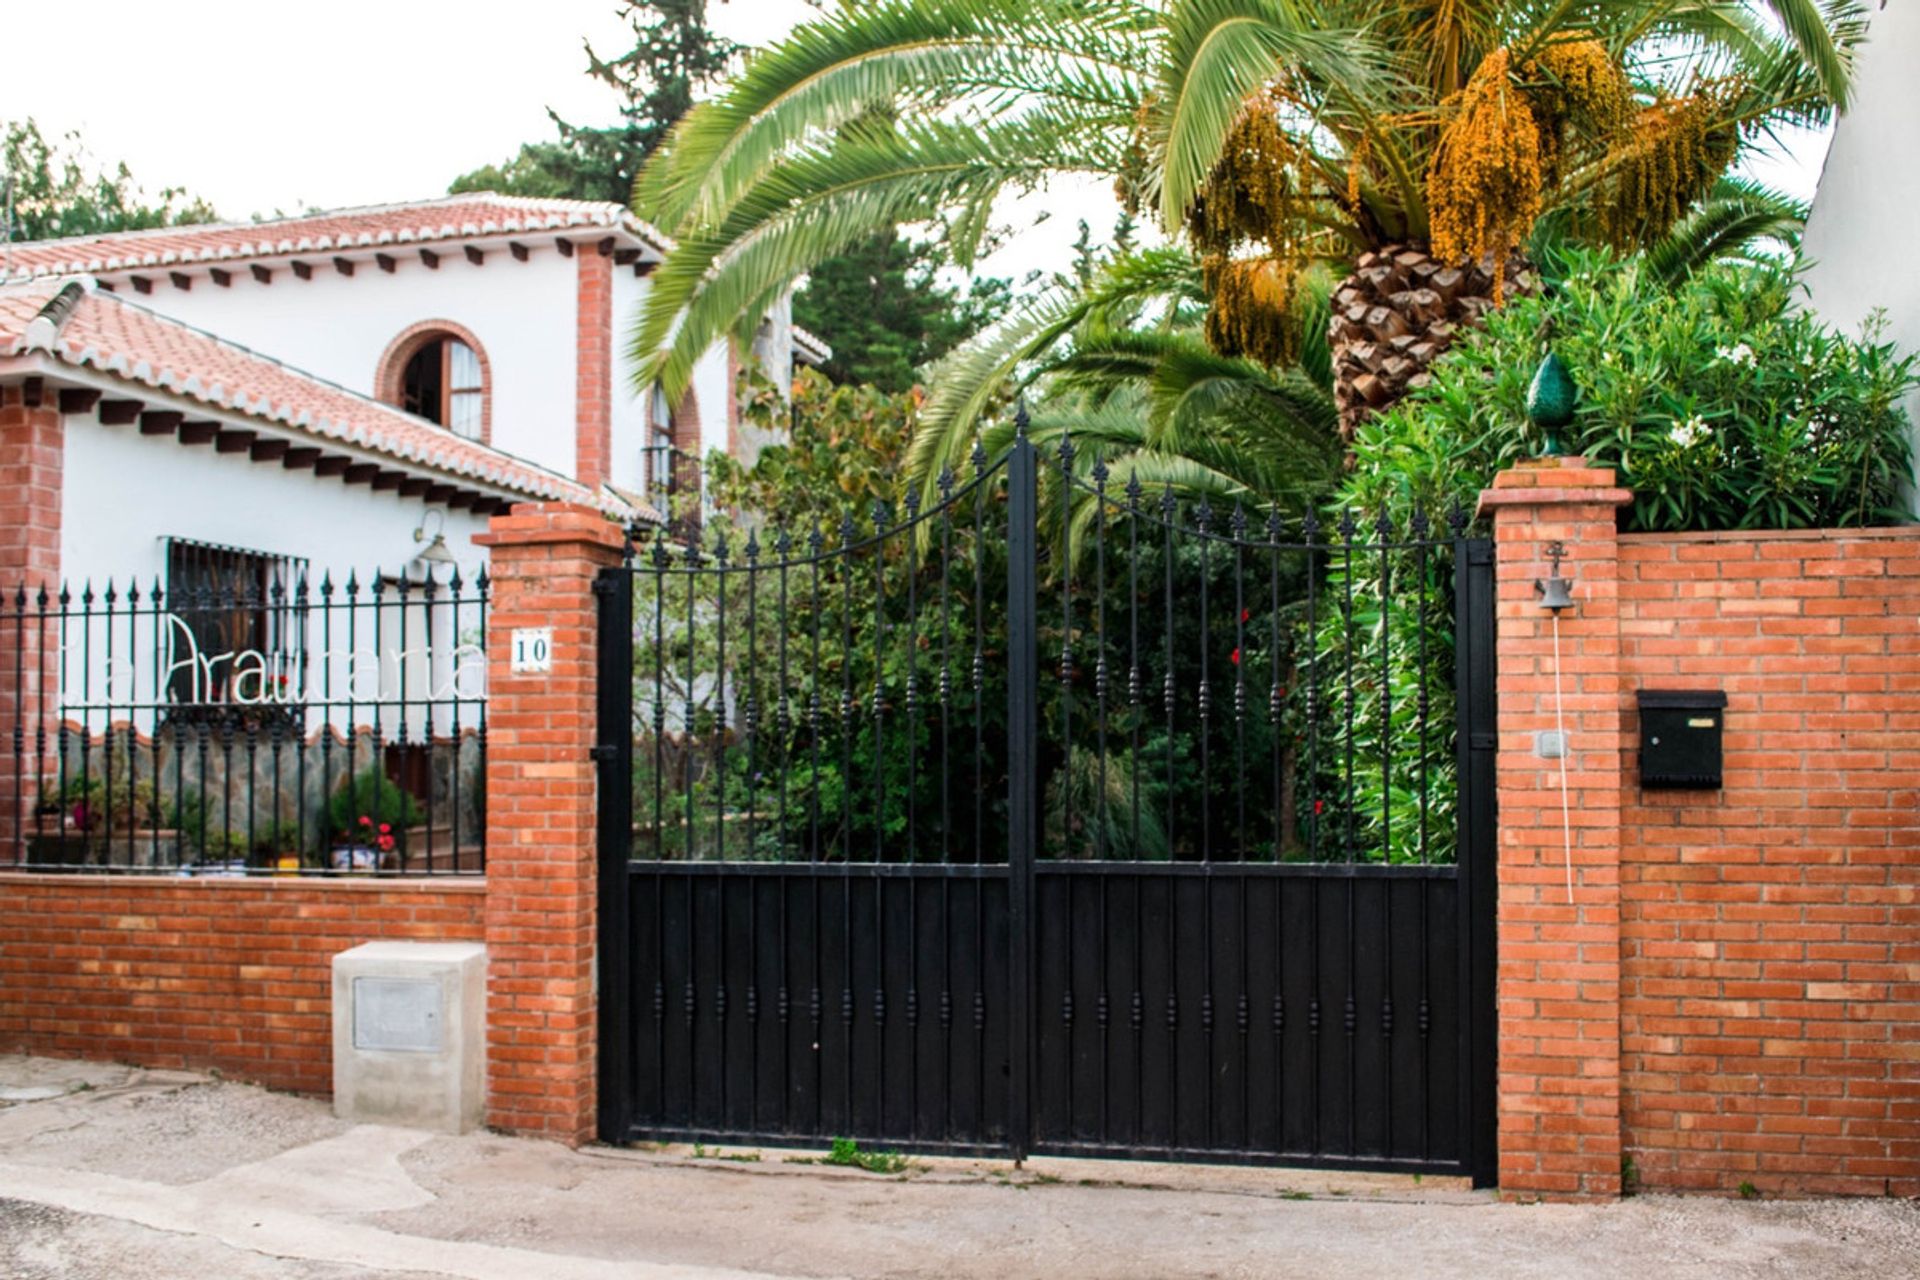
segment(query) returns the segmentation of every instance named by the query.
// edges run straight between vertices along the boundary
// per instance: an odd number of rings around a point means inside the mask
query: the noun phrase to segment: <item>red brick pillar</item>
[[[42,586],[53,596],[60,590],[60,548],[63,495],[64,426],[54,392],[30,378],[25,384],[0,388],[0,526],[7,531],[0,541],[0,655],[4,656],[5,679],[0,679],[0,865],[20,860],[25,851],[18,838],[32,829],[31,813],[43,764],[34,758],[35,718],[50,711],[42,694],[44,663],[35,600]],[[16,763],[13,746],[16,726],[22,731],[24,753]],[[49,645],[57,644],[56,623],[49,625]],[[21,589],[27,593],[24,619],[19,605]]]
[[[576,339],[576,477],[582,485],[595,489],[611,475],[611,417],[613,354],[612,278],[614,269],[610,243],[593,248],[582,247],[574,254],[578,265]]]
[[[594,1136],[596,1099],[595,971],[596,919],[595,777],[590,755],[595,729],[596,615],[592,585],[600,569],[619,561],[623,535],[604,515],[578,504],[518,505],[474,541],[491,549],[492,609],[489,625],[489,695],[487,779],[488,1123],[499,1129],[578,1144]],[[551,671],[516,675],[511,670],[512,636],[516,628],[551,628]]]
[[[1620,889],[1623,716],[1618,613],[1617,508],[1631,500],[1609,470],[1593,469],[1576,458],[1524,463],[1498,476],[1480,505],[1492,514],[1496,542],[1499,734],[1498,777],[1498,1135],[1500,1187],[1508,1196],[1574,1199],[1617,1196],[1621,1188],[1620,971]],[[1565,545],[1562,576],[1572,578],[1574,606],[1559,617],[1557,674],[1553,616],[1541,606],[1535,583],[1548,572],[1545,548],[1555,540]],[[1564,810],[1561,759],[1547,758],[1537,735],[1556,731],[1556,676],[1566,745]]]

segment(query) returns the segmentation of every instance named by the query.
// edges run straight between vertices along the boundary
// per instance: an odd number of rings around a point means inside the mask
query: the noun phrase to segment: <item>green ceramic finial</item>
[[[1549,350],[1538,367],[1530,384],[1526,400],[1526,412],[1529,419],[1542,433],[1541,456],[1563,456],[1567,451],[1559,432],[1573,422],[1577,396],[1577,390],[1568,370],[1556,354]]]

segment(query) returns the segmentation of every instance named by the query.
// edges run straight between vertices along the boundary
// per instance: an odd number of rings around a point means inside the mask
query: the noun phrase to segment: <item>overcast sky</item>
[[[4,24],[11,55],[0,75],[0,119],[35,118],[49,135],[78,129],[97,158],[125,161],[148,190],[179,184],[204,197],[227,219],[442,195],[453,176],[510,156],[521,141],[552,136],[547,107],[579,123],[608,121],[616,108],[612,94],[584,74],[583,37],[607,54],[628,48],[613,0],[464,1],[432,0],[89,0],[83,3],[11,3]],[[1020,221],[1049,206],[1056,216],[984,265],[999,275],[1061,267],[1079,216],[1105,233],[1116,210],[1102,185],[1072,187],[1025,202]],[[710,21],[720,32],[744,43],[766,43],[818,12],[804,0],[729,0],[711,5]],[[1825,135],[1795,137],[1790,153],[1751,165],[1756,176],[1810,198],[1826,148]]]

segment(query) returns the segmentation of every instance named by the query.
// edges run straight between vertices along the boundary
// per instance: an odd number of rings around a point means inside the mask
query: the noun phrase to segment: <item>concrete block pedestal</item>
[[[463,1133],[482,1123],[485,1112],[486,948],[480,943],[370,942],[335,955],[332,965],[334,1111],[342,1119]]]

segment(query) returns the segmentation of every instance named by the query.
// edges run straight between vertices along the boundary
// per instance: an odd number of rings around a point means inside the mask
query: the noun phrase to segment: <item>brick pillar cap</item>
[[[598,546],[617,551],[623,548],[625,535],[620,527],[601,512],[584,504],[561,502],[516,504],[508,514],[492,517],[487,531],[473,536],[471,542],[484,548],[571,543]]]
[[[1584,457],[1557,457],[1521,461],[1496,476],[1491,487],[1479,495],[1478,512],[1483,515],[1503,507],[1562,505],[1601,505],[1617,507],[1627,505],[1634,499],[1630,490],[1617,486],[1613,469],[1591,467]]]

